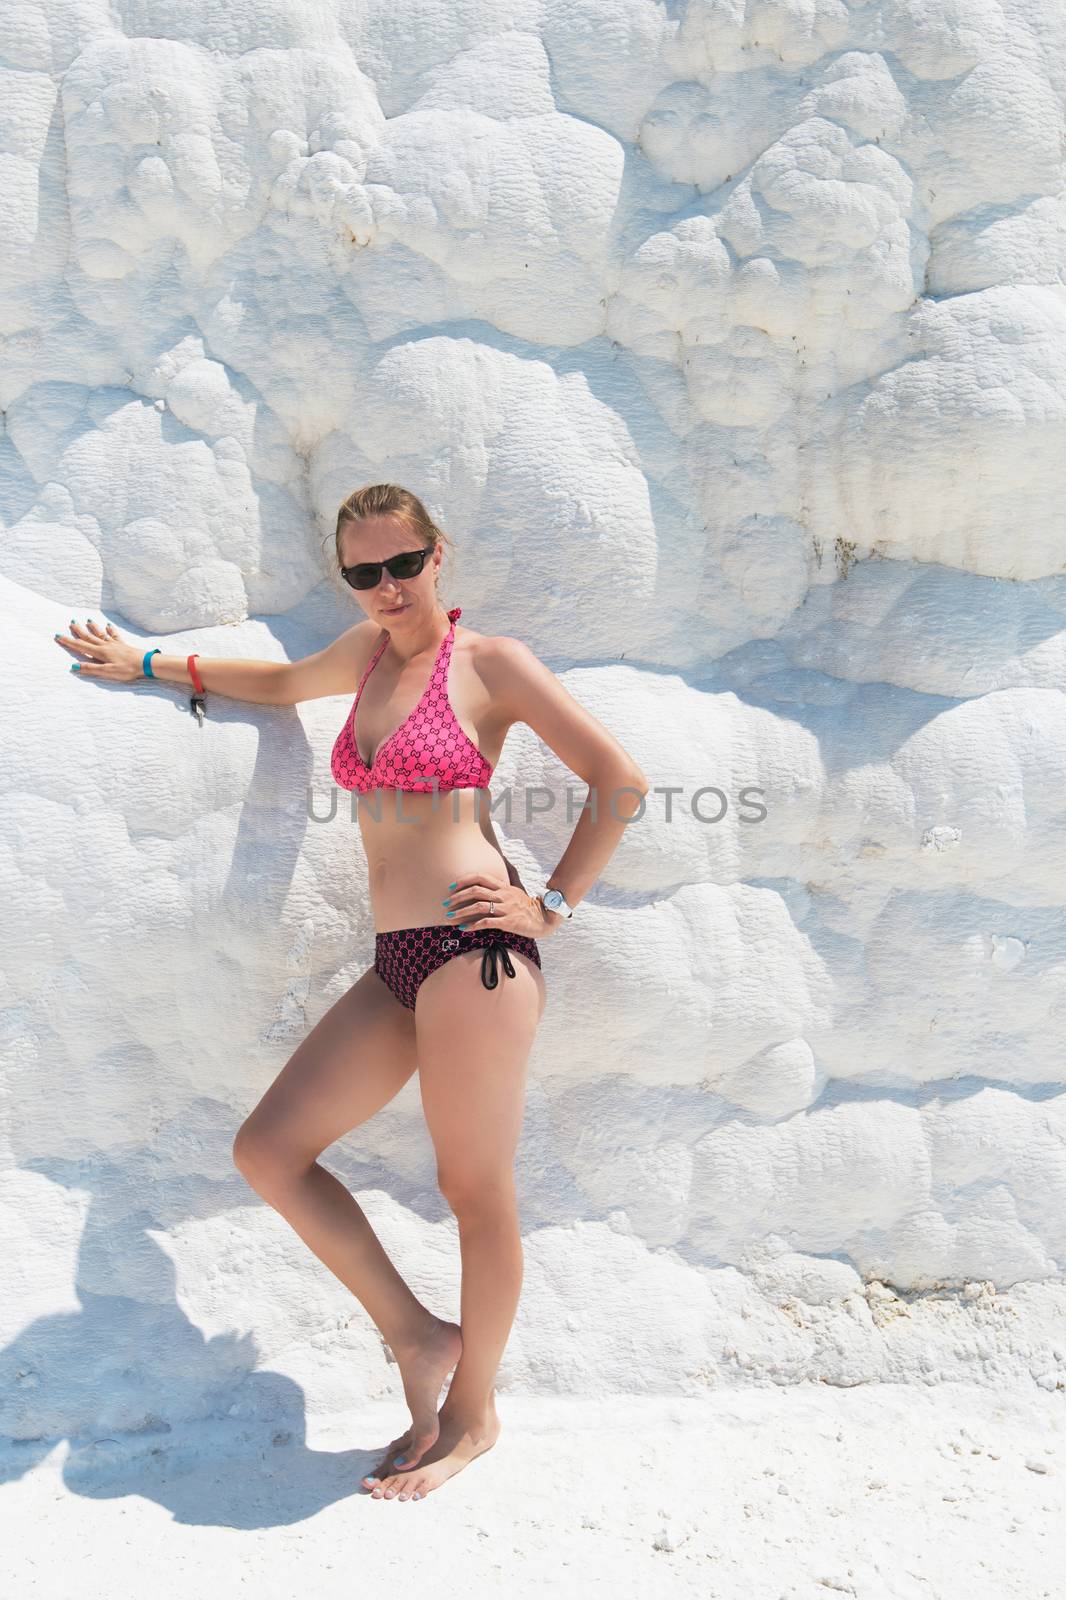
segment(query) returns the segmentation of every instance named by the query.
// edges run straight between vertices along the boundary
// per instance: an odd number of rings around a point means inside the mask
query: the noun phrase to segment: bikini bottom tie
[[[516,974],[507,945],[501,940],[496,940],[484,947],[481,972],[483,986],[487,989],[493,989],[498,985],[497,956],[501,958],[506,973],[513,978]]]

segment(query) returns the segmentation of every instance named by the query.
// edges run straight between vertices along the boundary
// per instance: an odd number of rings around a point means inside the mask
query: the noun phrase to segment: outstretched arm
[[[290,705],[309,699],[354,692],[359,661],[369,637],[378,631],[366,622],[354,625],[323,650],[291,663],[246,659],[197,656],[197,665],[205,690],[252,703]],[[144,677],[143,657],[148,645],[128,643],[109,622],[102,627],[91,618],[85,626],[72,621],[69,636],[56,634],[56,641],[77,657],[79,673],[112,681],[135,681]],[[151,673],[155,679],[185,685],[192,685],[185,655],[159,653],[151,655]]]

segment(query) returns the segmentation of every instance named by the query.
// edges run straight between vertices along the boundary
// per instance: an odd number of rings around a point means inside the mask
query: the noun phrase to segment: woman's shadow
[[[101,1182],[88,1212],[80,1246],[76,1291],[81,1309],[36,1318],[0,1353],[1,1431],[8,1437],[0,1456],[0,1482],[8,1482],[35,1468],[66,1437],[70,1448],[61,1473],[67,1488],[88,1498],[110,1499],[136,1494],[165,1506],[177,1522],[251,1529],[299,1522],[324,1506],[354,1493],[366,1498],[359,1479],[381,1458],[385,1442],[376,1450],[314,1451],[306,1447],[304,1390],[285,1374],[252,1370],[257,1351],[252,1335],[227,1333],[205,1338],[176,1304],[174,1263],[145,1230],[145,1221],[159,1225],[160,1208],[108,1202],[130,1180],[130,1169],[108,1165],[95,1170]],[[124,1275],[135,1279],[136,1294],[95,1293],[81,1283],[83,1261],[91,1265],[99,1251],[122,1261]],[[29,1164],[57,1183],[65,1176],[59,1165]],[[67,1180],[84,1189],[85,1165],[73,1162]],[[109,1410],[125,1420],[135,1410],[144,1420],[132,1430],[127,1420],[108,1424]]]

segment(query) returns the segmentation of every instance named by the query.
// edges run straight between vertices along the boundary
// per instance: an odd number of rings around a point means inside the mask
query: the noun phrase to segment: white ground
[[[5,1591],[21,1600],[112,1600],[129,1595],[287,1598],[431,1595],[437,1600],[494,1592],[613,1598],[699,1595],[709,1600],[822,1600],[837,1594],[880,1600],[1061,1600],[1066,1549],[1066,1403],[1060,1393],[998,1394],[985,1387],[867,1385],[846,1391],[813,1386],[728,1392],[702,1399],[498,1399],[503,1431],[497,1446],[420,1503],[377,1502],[358,1489],[358,1480],[407,1419],[396,1403],[376,1403],[327,1426],[314,1418],[307,1443],[213,1422],[114,1445],[64,1446],[3,1491]]]

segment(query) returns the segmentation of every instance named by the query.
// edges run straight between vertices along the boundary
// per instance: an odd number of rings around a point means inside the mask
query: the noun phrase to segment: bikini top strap
[[[442,662],[444,674],[447,675],[455,633],[455,624],[461,614],[461,607],[456,606],[448,610],[448,616],[450,620],[450,628],[442,643],[438,658],[438,670]]]

